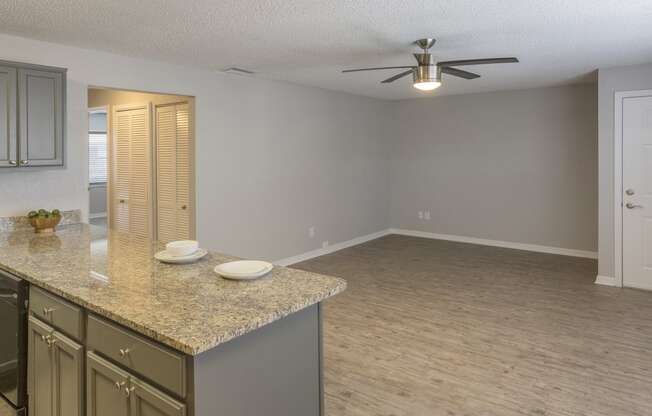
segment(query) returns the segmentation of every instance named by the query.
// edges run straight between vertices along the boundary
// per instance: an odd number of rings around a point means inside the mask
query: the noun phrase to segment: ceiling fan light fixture
[[[431,91],[441,86],[441,82],[435,81],[431,81],[433,82],[421,82],[415,83],[414,82],[413,87],[422,91]]]
[[[441,85],[441,69],[433,65],[427,65],[425,66],[420,66],[414,71],[413,76],[413,87],[422,91],[431,91],[440,87]]]

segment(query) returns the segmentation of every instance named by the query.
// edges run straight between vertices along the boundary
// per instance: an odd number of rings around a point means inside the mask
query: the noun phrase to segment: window
[[[108,161],[106,119],[106,112],[102,111],[93,111],[89,113],[89,184],[105,184],[107,181],[107,165]]]

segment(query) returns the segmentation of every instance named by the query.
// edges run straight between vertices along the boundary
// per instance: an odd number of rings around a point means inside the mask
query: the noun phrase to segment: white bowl
[[[197,241],[191,240],[180,240],[178,241],[173,241],[166,244],[166,250],[167,254],[173,257],[181,257],[190,255],[194,253],[198,250],[199,246]]]

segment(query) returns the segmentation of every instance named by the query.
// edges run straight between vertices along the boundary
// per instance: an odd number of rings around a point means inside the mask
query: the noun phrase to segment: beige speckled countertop
[[[39,235],[30,231],[0,232],[0,269],[10,272],[89,310],[115,321],[184,353],[196,355],[330,297],[344,290],[347,283],[341,279],[278,266],[267,276],[256,281],[242,282],[225,280],[213,273],[213,266],[236,258],[211,252],[197,263],[186,265],[165,265],[153,259],[153,254],[162,247],[127,234],[111,233],[105,238],[101,229],[85,224],[64,226],[52,235]]]

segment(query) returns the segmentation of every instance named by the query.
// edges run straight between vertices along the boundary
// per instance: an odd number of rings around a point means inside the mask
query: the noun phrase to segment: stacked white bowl
[[[173,257],[183,257],[191,255],[199,249],[199,245],[197,241],[193,240],[180,240],[176,241],[173,241],[166,244],[166,250],[167,254]]]

